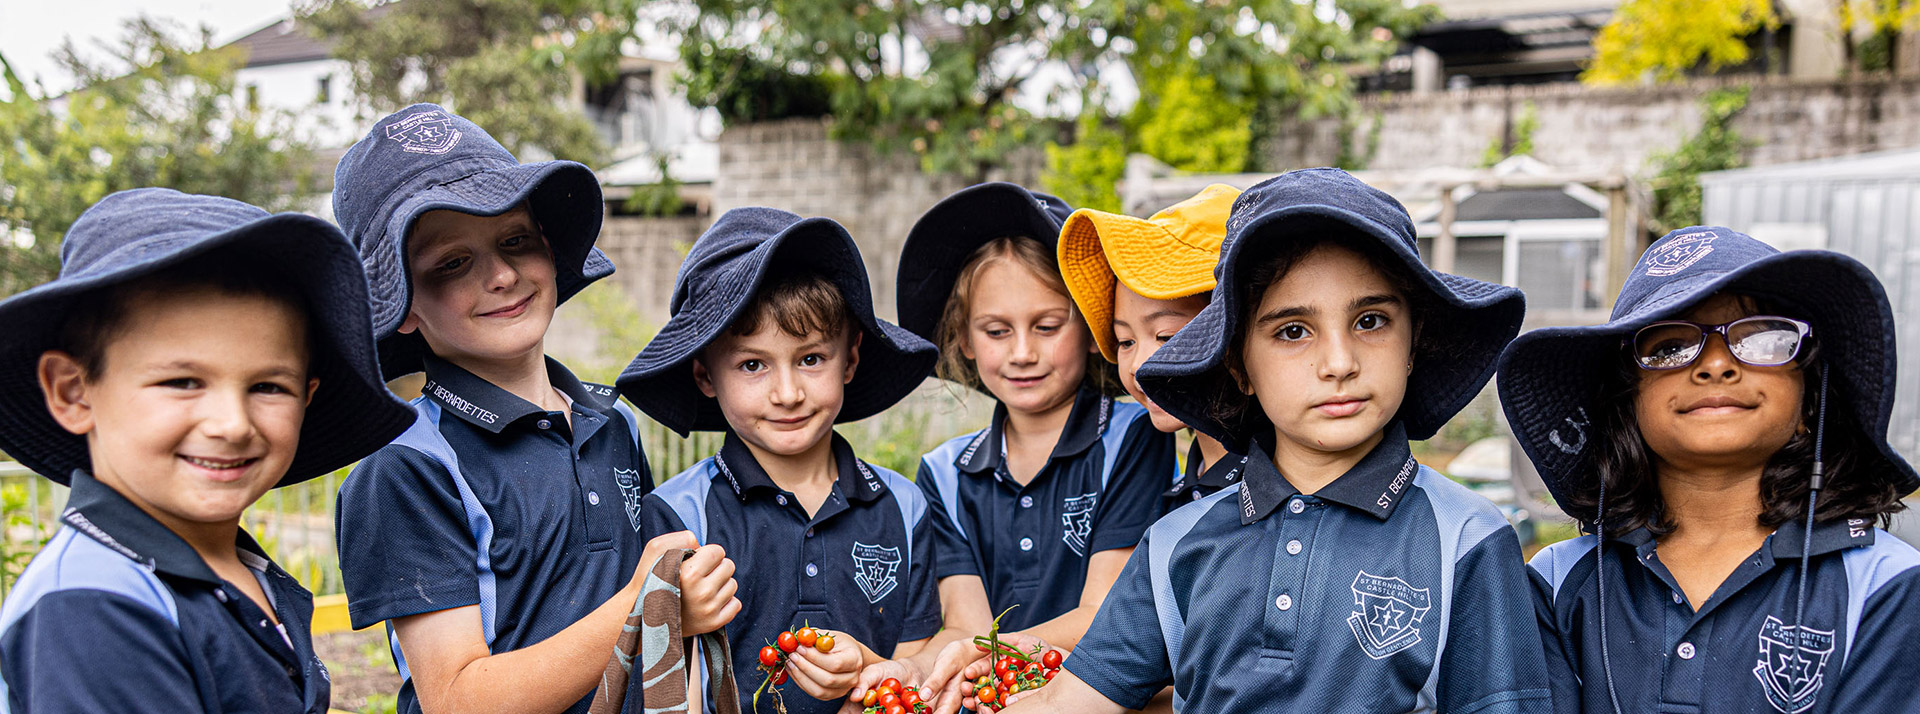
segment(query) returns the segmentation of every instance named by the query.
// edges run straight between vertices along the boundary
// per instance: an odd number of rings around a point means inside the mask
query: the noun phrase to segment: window
[[[331,86],[332,74],[319,76],[315,99],[315,103],[324,105],[330,102],[331,98]]]

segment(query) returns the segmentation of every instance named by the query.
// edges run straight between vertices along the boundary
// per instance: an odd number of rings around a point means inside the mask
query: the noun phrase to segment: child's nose
[[[1741,375],[1742,364],[1732,354],[1723,338],[1716,334],[1708,334],[1701,348],[1702,352],[1693,367],[1693,377],[1696,382],[1727,381],[1735,380]]]

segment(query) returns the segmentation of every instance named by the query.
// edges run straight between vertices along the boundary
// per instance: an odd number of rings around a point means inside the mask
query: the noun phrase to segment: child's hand
[[[820,700],[830,700],[846,696],[856,684],[863,660],[863,646],[848,634],[819,629],[821,637],[832,635],[836,645],[828,652],[821,652],[813,647],[799,647],[789,658],[786,667],[792,681],[808,695]]]
[[[975,696],[974,683],[984,676],[991,676],[994,672],[991,658],[985,657],[986,653],[975,648],[981,656],[966,667],[953,685],[961,700],[961,705],[968,710],[979,710],[979,702]],[[999,636],[1002,642],[1019,650],[1024,653],[1043,652],[1053,648],[1037,637],[1020,633],[1004,633]],[[1000,701],[995,702],[995,709],[1001,708],[1024,697],[1029,691],[1008,695],[1004,692],[999,692]],[[1070,653],[1065,650],[1060,650],[1062,657]],[[1001,689],[997,681],[995,689]]]
[[[710,544],[700,547],[681,564],[682,618],[683,636],[689,637],[718,630],[730,622],[743,606],[736,596],[738,585],[734,579],[735,565],[718,544]]]
[[[898,660],[885,660],[867,666],[861,669],[857,677],[855,685],[848,695],[848,701],[857,703],[870,690],[876,689],[886,680],[893,679],[911,686],[920,680],[921,676],[917,669],[906,662]],[[922,690],[922,696],[933,694],[933,690]],[[854,711],[857,714],[864,708],[856,707]]]
[[[647,574],[655,562],[669,550],[680,549],[694,550],[700,547],[698,541],[690,531],[677,531],[656,536],[647,542],[628,586],[637,591],[644,583]]]

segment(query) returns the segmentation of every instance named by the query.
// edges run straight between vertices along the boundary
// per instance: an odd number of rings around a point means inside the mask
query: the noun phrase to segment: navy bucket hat
[[[1242,336],[1241,315],[1248,301],[1257,301],[1242,277],[1256,266],[1247,263],[1259,246],[1302,237],[1330,237],[1397,264],[1428,294],[1405,396],[1396,417],[1404,423],[1409,439],[1428,439],[1473,398],[1493,375],[1497,356],[1522,327],[1525,300],[1517,289],[1433,271],[1420,260],[1411,217],[1396,199],[1336,168],[1291,171],[1247,189],[1235,203],[1228,221],[1213,301],[1140,367],[1137,377],[1147,395],[1174,417],[1233,448],[1241,448],[1269,422],[1256,406],[1232,423],[1222,422],[1214,410],[1219,385],[1228,384],[1227,355]]]
[[[614,272],[612,262],[593,245],[600,231],[604,207],[598,180],[587,166],[566,160],[522,164],[479,126],[434,104],[415,104],[379,120],[369,133],[347,151],[336,169],[332,203],[335,216],[363,258],[372,300],[372,317],[383,372],[389,379],[421,370],[427,347],[420,335],[396,333],[409,311],[412,297],[405,240],[417,220],[431,210],[449,210],[479,216],[497,216],[526,203],[552,251],[556,269],[557,303],[563,303],[588,285]]]
[[[272,214],[237,200],[147,187],[111,194],[84,212],[65,236],[59,277],[0,303],[0,392],[0,449],[45,477],[65,485],[74,470],[91,468],[86,438],[66,431],[49,414],[36,374],[42,352],[59,348],[60,333],[79,297],[142,278],[200,256],[223,252],[244,265],[257,266],[291,282],[306,301],[312,339],[310,370],[321,383],[307,409],[296,455],[278,486],[301,482],[350,464],[397,438],[414,420],[414,412],[385,388],[376,364],[363,275],[358,255],[335,227],[322,219],[297,213]]]
[[[918,387],[932,371],[938,352],[931,343],[874,316],[868,278],[857,246],[842,226],[827,218],[803,218],[777,209],[753,207],[727,211],[696,241],[679,270],[670,303],[671,318],[616,380],[619,391],[654,420],[684,436],[691,431],[720,431],[729,428],[717,401],[700,392],[691,373],[691,360],[743,315],[772,271],[812,272],[824,276],[838,288],[863,335],[860,347],[860,363],[851,382],[846,385],[843,405],[835,423],[856,421],[882,412]]]
[[[1055,253],[1061,229],[1073,209],[1059,198],[1005,182],[989,182],[962,189],[941,200],[919,218],[909,232],[902,249],[896,284],[896,304],[900,326],[929,341],[937,341],[940,320],[959,275],[972,252],[993,240],[1004,237],[1029,237],[1042,243],[1050,256]]]
[[[1859,429],[1860,444],[1872,444],[1875,451],[1858,472],[1883,475],[1907,493],[1920,487],[1920,477],[1885,439],[1894,402],[1896,354],[1893,314],[1883,288],[1868,268],[1850,257],[1830,251],[1779,251],[1756,239],[1723,227],[1690,227],[1671,232],[1648,248],[1627,278],[1607,324],[1590,326],[1541,328],[1515,340],[1500,359],[1499,397],[1513,432],[1556,499],[1563,503],[1578,483],[1595,478],[1591,462],[1600,440],[1588,434],[1603,397],[1604,374],[1621,364],[1624,342],[1646,324],[1678,318],[1716,293],[1729,290],[1787,306],[1811,325],[1810,338],[1819,344],[1835,399],[1830,407],[1850,418],[1828,424]]]

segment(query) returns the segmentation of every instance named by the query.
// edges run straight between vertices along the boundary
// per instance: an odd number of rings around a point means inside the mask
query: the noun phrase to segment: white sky
[[[51,56],[69,36],[84,50],[95,47],[95,40],[112,42],[122,36],[123,23],[142,14],[175,21],[187,32],[196,33],[200,25],[211,27],[216,43],[224,43],[290,14],[290,0],[0,0],[0,50],[30,87],[37,76],[53,92],[65,91],[69,80],[60,71]]]

